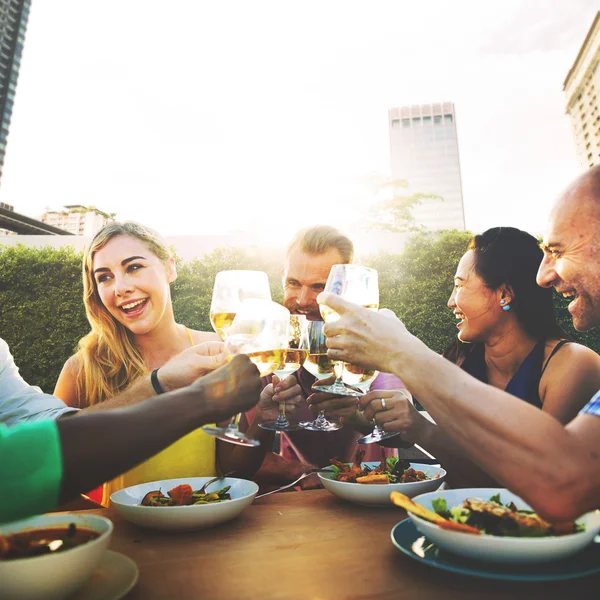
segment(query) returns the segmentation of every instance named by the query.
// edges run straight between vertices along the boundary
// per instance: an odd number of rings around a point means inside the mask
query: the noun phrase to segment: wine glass
[[[332,267],[324,291],[338,295],[350,301],[376,311],[378,310],[379,302],[378,275],[376,270],[357,265],[348,264],[332,265]],[[364,392],[353,389],[348,386],[357,386],[363,389],[376,377],[378,372],[372,369],[368,369],[355,365],[341,363],[334,368],[336,379],[333,384],[314,386],[313,389],[337,395],[361,396]],[[335,321],[340,318],[337,313],[323,303],[320,307],[321,315],[326,323]]]
[[[290,316],[288,309],[274,302],[257,298],[248,298],[241,303],[232,324],[228,329],[224,347],[225,359],[229,361],[238,354],[246,354],[251,361],[257,366],[261,377],[272,374],[281,362],[282,354],[288,343],[288,332]],[[203,426],[203,431],[224,441],[245,446],[259,446],[260,442],[251,438],[238,430],[239,415],[230,422],[227,428],[212,426]]]
[[[271,301],[271,296],[268,278],[266,272],[249,270],[228,270],[217,273],[214,284],[210,312],[210,319],[214,330],[221,338],[225,340],[238,310],[245,299],[258,298]],[[207,433],[223,440],[242,445],[258,445],[249,443],[247,436],[240,433],[238,425],[241,414],[237,413],[231,420],[227,428],[212,426],[206,426],[203,430]]]
[[[281,380],[301,368],[309,353],[308,322],[305,315],[290,315],[289,319],[288,342],[282,352],[278,366],[273,372]],[[273,422],[258,423],[260,427],[267,430],[278,431],[291,431],[303,428],[299,425],[294,425],[290,423],[285,414],[285,402],[279,402],[279,413],[277,419]]]
[[[217,273],[215,280],[210,311],[210,319],[214,330],[224,341],[242,302],[248,298],[259,298],[271,301],[271,296],[268,278],[266,272],[249,270],[230,270]]]
[[[391,433],[387,432],[377,424],[375,419],[373,419],[374,430],[371,433],[358,439],[356,443],[362,444],[366,444],[378,442],[400,435],[399,433]],[[412,395],[405,388],[401,389],[395,390],[403,395],[412,403],[413,403]]]
[[[342,365],[336,365],[327,355],[326,337],[323,330],[325,323],[322,321],[311,321],[309,324],[309,354],[304,364],[304,368],[317,379],[317,383],[330,377],[334,372],[334,367],[338,368]],[[314,421],[302,422],[300,425],[305,429],[316,431],[333,431],[341,428],[343,424],[328,421],[322,409]]]

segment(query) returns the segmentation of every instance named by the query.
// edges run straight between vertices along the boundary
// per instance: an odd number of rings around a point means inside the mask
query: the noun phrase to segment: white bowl
[[[71,522],[82,528],[95,531],[100,534],[98,538],[74,548],[45,555],[5,561],[0,561],[0,597],[4,600],[55,600],[65,598],[71,595],[87,581],[100,564],[107,548],[113,529],[112,522],[106,518],[94,515],[64,513],[43,515],[0,526],[0,535],[7,535],[27,530],[60,527],[67,527]]]
[[[585,531],[578,533],[561,536],[551,536],[539,538],[505,537],[482,534],[476,535],[443,529],[409,512],[409,516],[418,530],[426,536],[428,540],[447,551],[471,558],[500,563],[536,563],[560,559],[575,554],[591,542],[600,529],[600,511],[593,511],[580,517],[577,521],[585,525]],[[441,490],[412,498],[414,502],[432,510],[432,500],[442,497],[446,500],[448,508],[462,505],[466,498],[480,498],[488,501],[492,495],[500,494],[500,499],[503,504],[514,502],[518,509],[532,510],[529,506],[517,496],[505,489],[491,488],[462,488],[464,489]]]
[[[345,500],[356,503],[367,505],[376,505],[380,506],[391,505],[390,492],[396,491],[410,497],[437,489],[443,482],[447,472],[440,467],[415,463],[410,463],[411,468],[425,472],[430,477],[440,474],[437,478],[423,481],[408,483],[378,484],[364,484],[336,481],[333,474],[323,473],[318,474],[322,484],[328,491]],[[381,462],[363,462],[363,464],[375,469]]]
[[[179,531],[208,528],[237,517],[248,506],[252,503],[258,491],[258,484],[247,480],[227,477],[217,481],[208,487],[208,491],[216,491],[230,485],[231,500],[211,504],[184,506],[163,506],[159,507],[143,506],[139,504],[147,492],[160,489],[165,495],[167,491],[181,484],[190,484],[193,490],[199,490],[211,477],[196,477],[194,478],[181,478],[151,482],[129,487],[113,493],[110,498],[112,504],[122,517],[135,524],[148,528],[171,531]]]

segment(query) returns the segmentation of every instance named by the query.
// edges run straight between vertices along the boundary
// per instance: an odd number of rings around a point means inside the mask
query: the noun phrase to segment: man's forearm
[[[150,376],[146,375],[135,382],[124,391],[116,396],[105,401],[86,407],[76,414],[81,415],[120,408],[124,408],[133,406],[156,395],[156,392],[151,383]]]
[[[587,491],[585,477],[573,478],[580,471],[582,463],[588,472],[598,471],[600,464],[600,457],[593,455],[554,418],[523,401],[491,386],[483,384],[429,349],[415,337],[393,360],[393,370],[420,400],[437,423],[454,442],[482,469],[524,498],[548,513],[556,512],[555,519],[567,504],[558,495],[567,489],[571,496],[585,498]],[[572,506],[570,510],[577,512],[581,507]],[[580,511],[589,510],[591,506],[586,506]],[[583,488],[578,495],[578,486]]]
[[[61,491],[61,501],[68,500],[78,493],[91,489],[130,469],[158,452],[190,431],[212,420],[203,401],[189,401],[189,390],[180,390],[152,399],[139,406],[135,406],[112,412],[108,411],[91,414],[87,411],[79,417],[72,419],[61,419],[57,421],[61,442],[63,458],[63,479]]]

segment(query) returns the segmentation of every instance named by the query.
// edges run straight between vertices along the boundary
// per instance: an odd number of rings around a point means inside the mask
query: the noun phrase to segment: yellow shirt
[[[205,433],[201,429],[197,429],[174,443],[167,448],[141,464],[104,485],[102,504],[108,507],[111,494],[126,487],[159,480],[188,477],[212,476],[216,475],[216,438]],[[194,345],[191,333],[187,330],[192,345]]]

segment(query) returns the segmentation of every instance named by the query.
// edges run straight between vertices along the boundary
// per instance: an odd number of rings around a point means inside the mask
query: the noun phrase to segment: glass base
[[[249,437],[235,428],[228,427],[226,428],[214,426],[205,426],[201,429],[206,433],[223,441],[243,446],[252,447],[260,446],[260,442]]]
[[[363,392],[353,389],[347,386],[340,381],[336,381],[334,384],[328,385],[313,385],[312,389],[315,390],[335,395],[342,396],[354,396],[358,397],[363,395]]]
[[[302,422],[301,421],[300,425],[303,429],[311,431],[317,431],[324,432],[335,431],[342,428],[344,426],[340,423],[328,421],[323,414],[319,414],[319,415],[314,421]]]
[[[259,427],[266,430],[275,431],[294,431],[299,430],[304,428],[300,426],[301,425],[288,423],[287,425],[283,425],[276,422],[267,422],[265,423],[259,423]]]
[[[371,433],[356,440],[358,444],[367,444],[379,442],[400,435],[397,433],[388,433],[376,431]]]

